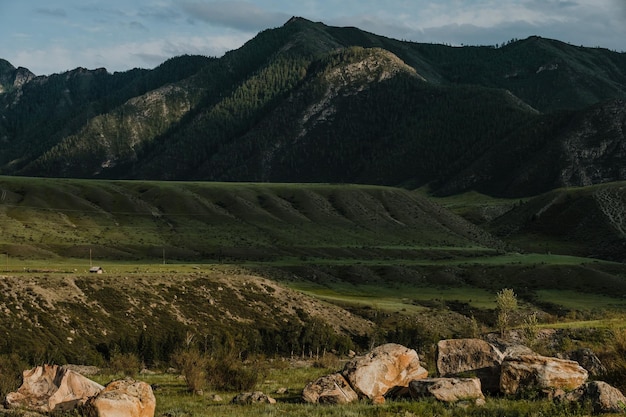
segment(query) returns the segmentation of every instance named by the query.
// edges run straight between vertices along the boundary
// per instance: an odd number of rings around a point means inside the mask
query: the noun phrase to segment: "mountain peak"
[[[12,64],[5,60],[0,59],[0,94],[4,93],[11,90],[20,88],[36,76],[31,71],[26,68],[22,67],[15,68]]]

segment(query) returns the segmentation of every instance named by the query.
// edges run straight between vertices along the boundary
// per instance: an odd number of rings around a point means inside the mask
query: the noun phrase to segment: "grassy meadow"
[[[587,415],[587,408],[573,409],[541,401],[512,401],[491,397],[484,408],[458,408],[427,401],[391,401],[378,407],[365,402],[339,407],[300,404],[301,388],[318,376],[338,370],[348,350],[364,351],[376,344],[393,341],[415,348],[433,373],[433,343],[444,338],[478,336],[495,330],[495,294],[503,288],[513,288],[520,304],[511,327],[523,330],[525,317],[538,312],[538,328],[557,332],[550,344],[537,344],[536,349],[549,354],[562,348],[591,347],[611,358],[610,334],[623,329],[626,315],[626,267],[623,263],[569,253],[565,240],[558,251],[529,251],[519,247],[521,233],[512,242],[485,232],[477,224],[489,229],[504,211],[517,210],[532,201],[494,199],[476,194],[437,199],[425,198],[424,192],[366,185],[107,181],[0,177],[0,307],[6,314],[0,325],[0,334],[11,335],[0,348],[0,362],[17,353],[22,364],[73,363],[101,366],[105,373],[95,376],[102,384],[115,377],[105,372],[118,355],[133,358],[152,372],[135,376],[157,386],[157,416],[401,416],[426,415],[458,416],[535,415]],[[182,376],[165,372],[176,349],[192,345],[216,357],[238,357],[243,366],[260,372],[252,387],[278,399],[275,406],[236,406],[228,403],[237,391],[207,388],[202,395],[190,394]],[[335,351],[338,357],[331,365],[315,359],[321,352]],[[104,275],[88,274],[91,265],[103,267]],[[285,394],[274,394],[279,387],[288,389]],[[220,394],[221,401],[212,400],[212,393]]]

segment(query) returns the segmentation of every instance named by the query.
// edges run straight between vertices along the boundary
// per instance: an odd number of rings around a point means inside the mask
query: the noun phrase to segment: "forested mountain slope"
[[[218,58],[182,57],[171,59],[155,69],[110,74],[103,70],[78,70],[38,78],[3,61],[0,70],[0,170],[1,174],[62,177],[188,180],[370,183],[414,188],[428,184],[433,193],[448,194],[476,188],[487,194],[516,196],[537,194],[558,186],[581,185],[625,179],[626,173],[614,168],[624,162],[624,100],[626,96],[626,55],[598,48],[584,48],[536,37],[496,46],[456,47],[398,41],[352,28],[337,28],[295,17],[281,27],[263,31],[239,49]]]

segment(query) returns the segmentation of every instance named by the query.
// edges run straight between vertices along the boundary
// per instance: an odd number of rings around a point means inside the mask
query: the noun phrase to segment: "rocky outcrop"
[[[530,394],[534,396],[538,394],[558,401],[569,402],[589,401],[596,413],[614,413],[626,410],[626,400],[620,391],[603,382],[586,382],[589,373],[575,361],[538,355],[522,345],[503,347],[506,353],[486,342],[474,339],[440,340],[437,353],[437,369],[440,375],[471,373],[479,374],[482,369],[489,369],[493,376],[499,376],[497,389],[492,393],[516,396]],[[483,405],[487,391],[478,377],[449,377],[427,378],[427,371],[421,367],[416,352],[398,344],[388,344],[377,347],[367,354],[347,363],[342,372],[324,376],[306,386],[302,394],[303,400],[310,403],[343,404],[366,398],[375,403],[384,402],[385,398],[408,397],[417,400],[424,398],[433,398],[439,401],[465,405],[470,404]]]
[[[583,402],[589,402],[593,409],[594,413],[622,413],[626,412],[626,397],[617,388],[613,387],[605,382],[599,381],[592,381],[586,383],[577,389],[562,395],[559,399],[563,401],[580,403]]]
[[[573,390],[585,383],[588,377],[588,372],[575,361],[535,355],[521,355],[523,356],[505,358],[501,366],[500,390],[503,394],[512,395],[517,395],[531,391],[554,390],[558,389]]]
[[[427,377],[428,371],[420,365],[419,357],[415,350],[407,348],[401,345],[390,343],[375,348],[366,355],[349,362],[345,365],[342,374],[357,394],[361,397],[367,398],[377,403],[384,402],[384,397],[389,391],[398,387],[407,387],[411,381]]]
[[[241,393],[234,397],[231,402],[234,404],[244,405],[255,404],[275,404],[276,400],[260,391],[252,392]]]
[[[500,365],[505,355],[491,344],[485,341],[478,339],[450,339],[439,341],[437,345],[436,365],[438,375],[442,377],[457,376],[470,372],[480,379],[483,389],[488,392],[498,392],[500,383]]]
[[[8,394],[5,399],[5,406],[12,408],[22,408],[42,412],[48,412],[67,411],[83,404],[90,398],[103,390],[103,386],[71,370],[55,365],[43,365],[23,372],[23,383],[17,391]]]
[[[430,397],[443,402],[453,402],[468,401],[478,405],[484,404],[485,400],[481,387],[481,381],[477,378],[427,378],[423,379],[411,381],[409,385],[409,391],[412,398],[417,399]]]
[[[306,385],[301,396],[305,402],[312,403],[343,404],[349,403],[357,400],[358,396],[343,376],[338,373],[319,377],[317,380]]]
[[[96,396],[89,399],[85,405],[85,414],[91,417],[154,417],[156,405],[156,400],[150,385],[146,383],[128,378],[111,382]]]
[[[577,362],[584,368],[588,371],[590,376],[597,378],[607,373],[606,367],[602,364],[600,360],[593,351],[587,348],[583,348],[577,350],[571,351],[561,355],[557,355],[557,357],[565,359],[573,360]]]

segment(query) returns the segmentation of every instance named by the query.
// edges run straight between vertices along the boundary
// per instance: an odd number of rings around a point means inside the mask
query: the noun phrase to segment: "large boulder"
[[[428,371],[421,366],[416,351],[398,344],[391,343],[376,347],[366,355],[346,363],[342,373],[350,385],[359,396],[367,398],[376,403],[384,402],[384,397],[389,391],[398,387],[407,387],[412,380],[421,379],[428,376]]]
[[[592,381],[586,383],[577,389],[569,392],[559,397],[560,400],[579,403],[585,402],[589,402],[593,409],[594,413],[624,413],[626,410],[626,397],[616,388],[603,381]]]
[[[6,406],[12,408],[23,408],[40,412],[48,412],[67,411],[82,405],[91,397],[98,394],[105,387],[73,371],[57,365],[43,365],[23,372],[23,382],[17,391],[7,394],[5,401]]]
[[[427,378],[423,379],[411,381],[409,385],[409,390],[412,398],[417,399],[431,397],[443,402],[462,402],[469,401],[478,404],[484,404],[485,399],[481,389],[481,381],[477,378]]]
[[[588,372],[575,361],[535,355],[521,355],[523,356],[505,358],[501,365],[500,392],[509,395],[517,395],[529,392],[553,391],[558,389],[573,390],[585,383],[588,377]]]
[[[153,417],[156,406],[156,400],[150,385],[141,381],[136,381],[130,377],[122,380],[117,380],[110,383],[96,396],[89,399],[85,405],[85,414],[92,417]]]
[[[305,402],[312,403],[343,404],[350,403],[357,400],[358,396],[341,374],[335,373],[318,378],[317,380],[306,385],[301,396]]]
[[[483,391],[493,393],[498,392],[500,383],[500,365],[504,356],[496,347],[485,341],[478,339],[450,339],[438,341],[437,348],[436,363],[438,375],[442,377],[457,376],[470,373],[480,379]]]

